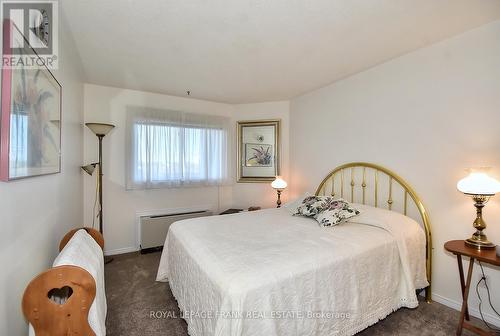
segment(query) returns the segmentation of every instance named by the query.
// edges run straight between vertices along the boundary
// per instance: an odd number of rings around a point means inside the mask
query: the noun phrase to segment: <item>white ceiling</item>
[[[190,89],[192,97],[231,103],[240,103],[285,100],[325,85],[411,51],[500,18],[500,0],[207,0],[63,0],[62,10],[68,21],[83,63],[88,82],[103,85],[183,96]]]

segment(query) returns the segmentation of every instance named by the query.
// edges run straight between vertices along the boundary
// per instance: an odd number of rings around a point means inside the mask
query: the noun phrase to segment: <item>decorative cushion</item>
[[[334,226],[339,224],[346,220],[359,214],[361,212],[354,208],[346,201],[342,199],[332,200],[334,199],[330,200],[328,208],[327,208],[320,212],[316,215],[314,217],[318,222],[321,226],[325,227]]]
[[[330,203],[333,199],[329,196],[308,196],[303,199],[301,204],[297,207],[293,215],[297,215],[309,217],[313,217],[320,213],[328,208]]]

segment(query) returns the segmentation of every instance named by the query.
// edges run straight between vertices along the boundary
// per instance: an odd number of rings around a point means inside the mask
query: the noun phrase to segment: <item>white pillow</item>
[[[297,208],[302,204],[302,201],[307,197],[312,195],[308,192],[306,192],[301,196],[291,201],[287,202],[283,204],[283,208],[287,209],[291,214],[297,213],[296,212]]]
[[[378,226],[382,224],[388,223],[415,222],[415,220],[396,211],[391,211],[387,209],[383,208],[375,207],[358,203],[352,203],[352,206],[359,210],[360,210],[361,214],[355,217],[349,219],[348,222],[354,223],[371,225]],[[417,223],[418,227],[420,225]]]

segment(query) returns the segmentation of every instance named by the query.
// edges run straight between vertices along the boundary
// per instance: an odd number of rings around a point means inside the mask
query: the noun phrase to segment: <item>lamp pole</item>
[[[103,194],[102,179],[103,175],[102,154],[102,141],[105,135],[106,134],[96,134],[98,138],[99,147],[98,148],[98,161],[99,169],[98,182],[99,204],[99,231],[104,237],[103,230]],[[113,258],[105,258],[105,259],[104,263],[107,264],[113,261]]]
[[[102,141],[106,134],[108,134],[115,126],[111,124],[103,123],[84,123],[98,138],[98,163],[95,163],[81,167],[91,176],[93,172],[96,165],[100,166],[99,167],[97,186],[98,192],[99,209],[98,213],[99,219],[99,231],[104,237],[103,228],[103,190],[102,183],[103,177],[102,148]],[[94,226],[95,212],[92,213],[93,218],[92,222],[92,226]],[[112,259],[108,259],[105,263],[108,263],[112,261]]]
[[[98,152],[99,159],[98,157],[99,171],[99,176],[98,180],[99,188],[98,193],[99,191],[99,230],[102,235],[103,233],[103,203],[102,182],[103,173],[102,164],[102,140],[104,136],[104,135],[99,134],[98,136],[99,148]]]

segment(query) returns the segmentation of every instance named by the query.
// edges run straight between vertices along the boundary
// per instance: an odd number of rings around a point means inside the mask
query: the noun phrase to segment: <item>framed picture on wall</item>
[[[238,121],[237,126],[238,152],[237,153],[238,171],[237,172],[238,182],[268,182],[273,181],[280,171],[280,120],[263,120],[259,121]]]
[[[38,60],[31,65],[18,65],[12,68],[2,67],[1,107],[0,150],[0,180],[7,181],[29,177],[50,174],[59,173],[61,168],[61,85],[45,65],[43,61],[26,42],[21,54],[28,55]],[[10,39],[16,38],[25,39],[12,23],[9,28],[4,25],[4,43],[10,43]],[[9,55],[8,50],[4,48],[4,56]],[[23,45],[21,42],[16,45]]]
[[[245,167],[272,167],[273,163],[273,145],[269,144],[263,144],[245,143]]]

